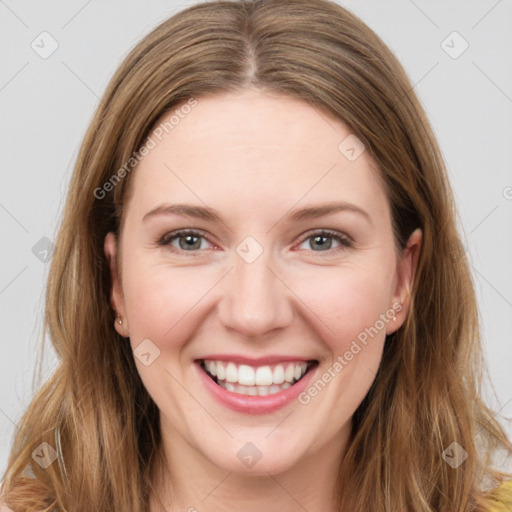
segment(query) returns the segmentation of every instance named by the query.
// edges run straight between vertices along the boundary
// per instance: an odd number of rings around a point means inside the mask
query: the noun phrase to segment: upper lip
[[[314,358],[305,358],[301,356],[283,355],[272,355],[259,357],[257,358],[234,354],[210,354],[197,359],[200,360],[208,360],[232,362],[238,364],[243,364],[251,366],[261,366],[281,363],[282,362],[307,362],[316,361]]]

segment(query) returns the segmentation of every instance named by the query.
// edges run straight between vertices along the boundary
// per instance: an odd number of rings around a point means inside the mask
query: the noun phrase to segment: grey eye
[[[311,249],[317,249],[321,251],[330,249],[332,245],[332,237],[323,235],[317,235],[309,237],[309,244]]]
[[[183,250],[188,250],[188,251],[192,250],[201,249],[201,241],[204,240],[203,237],[195,235],[181,235],[174,240],[179,240],[179,248]]]

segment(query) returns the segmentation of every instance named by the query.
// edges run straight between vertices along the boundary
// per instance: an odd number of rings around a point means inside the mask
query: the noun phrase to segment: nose
[[[265,250],[259,258],[250,264],[236,254],[233,269],[228,275],[223,284],[224,288],[218,311],[220,320],[224,327],[236,331],[246,338],[260,338],[272,332],[285,327],[290,324],[293,315],[293,311],[290,290],[271,267],[270,259]]]

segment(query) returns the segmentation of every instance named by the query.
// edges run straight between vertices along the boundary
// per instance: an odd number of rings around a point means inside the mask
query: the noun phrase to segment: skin
[[[185,510],[218,511],[231,510],[292,512],[303,506],[308,512],[334,510],[333,492],[337,468],[347,446],[352,416],[371,386],[380,363],[386,335],[399,328],[406,318],[422,232],[414,231],[400,255],[394,245],[389,204],[377,168],[366,150],[354,161],[349,161],[337,148],[351,132],[342,122],[293,97],[251,89],[241,92],[198,98],[198,105],[148,153],[132,176],[133,195],[127,205],[125,222],[119,243],[111,232],[105,238],[105,253],[110,263],[113,303],[123,323],[114,326],[134,350],[146,338],[159,348],[160,354],[148,367],[135,358],[142,381],[159,408],[164,450],[174,481],[156,471],[154,482],[159,501],[170,511]],[[364,329],[373,325],[396,302],[403,304],[394,321],[390,320],[307,405],[295,401],[272,413],[258,415],[235,412],[216,401],[198,378],[193,360],[212,353],[240,354],[251,357],[284,354],[318,360],[317,377],[330,368]],[[144,214],[164,203],[189,203],[216,209],[224,222],[170,215],[155,216],[144,222]],[[289,210],[343,200],[364,209],[370,218],[347,210],[308,220],[288,222],[285,217]],[[179,239],[164,247],[157,243],[165,234],[184,228],[199,230],[206,237],[195,250],[180,250]],[[354,245],[347,247],[330,238],[331,249],[321,251],[313,236],[323,228],[350,237]],[[247,236],[252,236],[264,250],[253,263],[246,263],[235,250]],[[263,455],[255,465],[246,468],[236,454],[250,440]],[[152,496],[149,510],[162,510],[157,498]],[[116,253],[121,252],[121,269],[116,264]]]

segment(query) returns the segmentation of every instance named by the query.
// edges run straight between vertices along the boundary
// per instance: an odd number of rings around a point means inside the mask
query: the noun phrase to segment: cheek
[[[158,264],[146,264],[141,260],[130,265],[126,262],[123,287],[129,325],[130,341],[138,371],[146,389],[162,411],[181,411],[181,407],[189,402],[189,396],[183,387],[176,382],[183,379],[182,362],[187,356],[185,346],[197,330],[203,305],[201,301],[218,279],[212,273],[200,272],[197,268],[175,268]],[[137,358],[137,353],[143,352],[137,347],[148,346],[142,344],[143,340],[149,340],[158,348],[159,352],[150,344],[150,354],[156,358],[147,365]],[[183,420],[175,418],[174,422],[178,424]],[[182,411],[178,416],[186,414]]]
[[[358,339],[364,344],[366,334],[366,342],[369,338],[383,340],[385,336],[385,323],[381,319],[380,315],[385,314],[389,307],[390,291],[390,272],[383,272],[381,268],[368,266],[360,267],[342,267],[317,270],[309,276],[305,276],[297,281],[295,290],[312,314],[308,315],[311,322],[317,326],[319,331],[323,333],[323,340],[330,346],[332,354],[341,354],[350,348],[351,342]]]
[[[370,266],[362,268],[347,268],[330,269],[323,274],[317,271],[314,278],[303,280],[298,293],[313,313],[308,315],[309,322],[321,336],[322,343],[327,350],[328,355],[322,362],[322,370],[318,375],[317,380],[299,396],[299,403],[306,405],[313,403],[319,416],[327,418],[328,430],[334,435],[339,425],[346,423],[360,404],[370,388],[380,365],[386,336],[386,326],[393,316],[386,317],[389,306],[391,284],[390,279],[391,272],[384,272],[377,265],[372,272]]]
[[[174,268],[160,264],[146,267],[141,265],[126,266],[123,287],[129,324],[130,336],[136,338],[147,338],[159,340],[160,344],[163,340],[182,339],[186,330],[193,327],[190,319],[194,317],[195,308],[200,307],[200,302],[215,283],[215,276],[204,272],[199,271],[197,267],[182,268]]]

